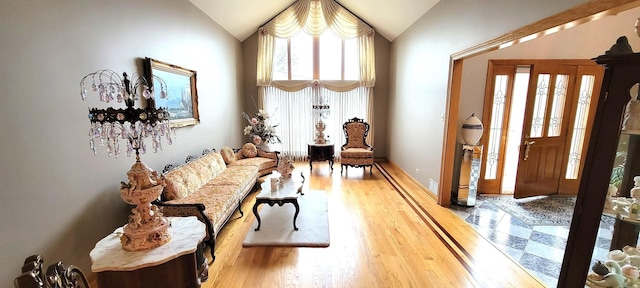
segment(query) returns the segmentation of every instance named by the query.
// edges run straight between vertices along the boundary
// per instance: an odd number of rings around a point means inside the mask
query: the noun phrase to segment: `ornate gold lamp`
[[[100,101],[108,103],[115,101],[119,103],[125,102],[126,108],[115,109],[110,107],[106,109],[89,108],[89,117],[91,124],[89,135],[90,148],[97,154],[96,144],[105,147],[109,156],[114,154],[116,158],[121,154],[120,142],[126,142],[126,155],[130,156],[135,150],[136,161],[127,174],[129,183],[121,182],[120,193],[122,200],[131,205],[137,205],[131,211],[121,239],[123,249],[129,251],[147,250],[158,247],[170,241],[172,236],[168,219],[151,202],[159,197],[165,184],[157,173],[140,161],[140,152],[146,153],[146,146],[144,140],[150,138],[154,152],[162,148],[162,138],[166,138],[167,143],[172,144],[172,132],[168,121],[169,113],[165,108],[156,108],[153,99],[154,95],[152,89],[145,78],[136,73],[129,79],[125,72],[121,77],[116,73],[110,70],[100,70],[83,77],[80,83],[82,100],[87,99],[87,82],[91,80],[90,89],[98,94]],[[159,85],[161,98],[167,98],[166,86],[165,82],[157,76],[153,76]],[[147,108],[134,108],[134,102],[140,98],[138,95],[150,100]]]

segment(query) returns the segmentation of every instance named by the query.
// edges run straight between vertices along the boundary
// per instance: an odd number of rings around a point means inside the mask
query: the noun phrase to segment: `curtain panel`
[[[272,80],[273,58],[275,47],[275,37],[284,38],[290,38],[303,31],[308,34],[314,36],[320,35],[328,28],[344,39],[358,38],[360,71],[360,81],[355,84],[350,80],[343,83],[333,83],[322,81],[316,82],[322,87],[335,91],[346,91],[358,86],[375,87],[375,57],[374,42],[375,30],[369,26],[333,0],[299,0],[259,29],[257,69],[257,86],[274,86],[286,91],[297,91],[303,88],[312,86],[314,82],[310,81],[293,84],[274,83]]]
[[[370,103],[372,88],[362,87],[343,92],[336,92],[320,87],[314,86],[305,88],[295,92],[287,92],[274,87],[260,87],[264,96],[263,102],[265,103],[264,109],[271,115],[274,124],[278,124],[277,133],[283,142],[278,144],[270,144],[270,149],[280,151],[298,161],[307,161],[307,144],[313,142],[316,131],[314,125],[318,120],[318,116],[313,114],[314,95],[323,95],[327,98],[327,102],[331,107],[330,115],[323,120],[326,124],[325,134],[330,142],[334,144],[336,161],[340,160],[340,149],[346,140],[342,126],[345,122],[354,117],[362,118],[373,127],[371,120],[371,107],[364,103]],[[373,146],[373,128],[367,138],[367,143]]]

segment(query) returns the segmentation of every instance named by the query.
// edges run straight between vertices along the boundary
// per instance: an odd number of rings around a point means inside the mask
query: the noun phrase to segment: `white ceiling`
[[[291,0],[189,0],[197,7],[241,42],[257,31],[259,27],[295,2]],[[435,5],[439,0],[397,0],[393,1],[385,0],[341,0],[336,1],[374,28],[376,32],[388,40],[392,41]]]

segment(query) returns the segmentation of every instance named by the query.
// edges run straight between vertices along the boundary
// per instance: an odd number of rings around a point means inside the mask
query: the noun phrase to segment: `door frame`
[[[561,30],[567,29],[574,26],[596,20],[607,15],[611,15],[640,6],[640,0],[601,0],[599,1],[590,1],[559,13],[532,23],[480,44],[455,53],[450,56],[449,83],[447,90],[447,96],[445,108],[445,117],[443,141],[443,150],[440,167],[439,187],[437,195],[439,205],[447,207],[451,204],[451,192],[452,184],[456,142],[459,104],[462,79],[462,71],[464,59],[490,52],[499,49],[503,46],[513,45]]]

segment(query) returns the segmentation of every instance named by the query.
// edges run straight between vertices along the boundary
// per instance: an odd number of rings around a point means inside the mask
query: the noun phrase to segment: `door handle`
[[[531,141],[525,140],[524,143],[525,146],[526,144],[524,159],[525,162],[527,160],[529,156],[530,146],[536,143],[534,142],[536,141]]]

